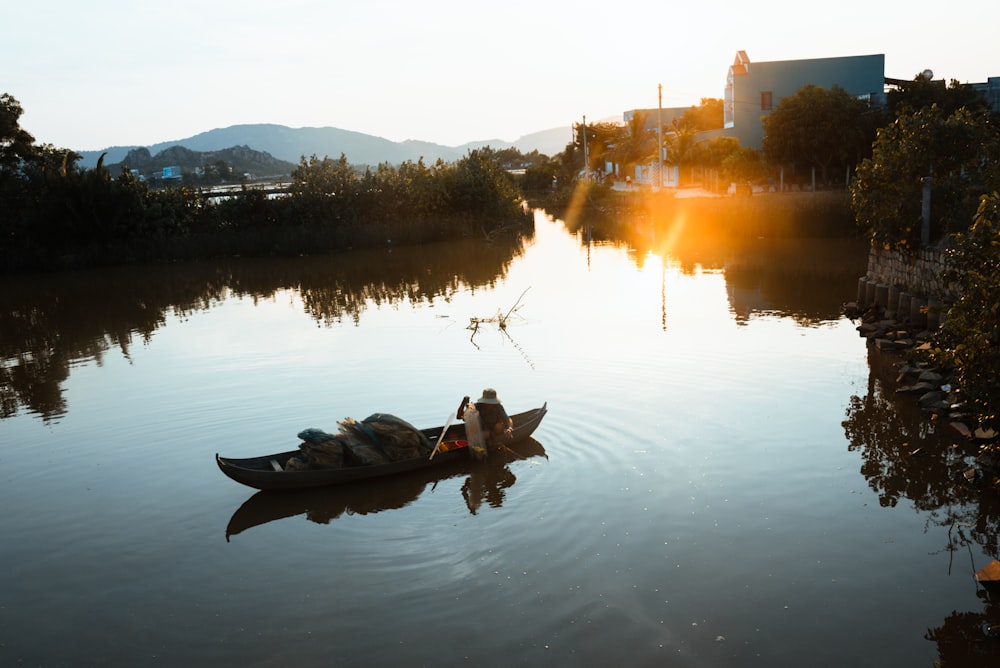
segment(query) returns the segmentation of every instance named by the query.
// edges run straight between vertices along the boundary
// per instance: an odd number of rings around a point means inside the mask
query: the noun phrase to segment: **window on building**
[[[724,128],[730,128],[734,127],[735,121],[735,102],[734,79],[734,74],[731,67],[727,76],[727,83],[724,94]]]
[[[773,91],[761,91],[761,111],[771,111],[773,108]]]

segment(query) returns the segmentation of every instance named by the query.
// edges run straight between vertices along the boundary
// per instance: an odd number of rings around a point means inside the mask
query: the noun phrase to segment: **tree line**
[[[292,173],[289,191],[278,196],[249,186],[218,199],[190,187],[152,189],[125,169],[116,175],[104,167],[102,158],[94,169],[80,169],[78,153],[38,142],[20,126],[21,104],[6,92],[0,96],[0,224],[0,272],[54,269],[234,254],[300,255],[362,246],[422,242],[471,237],[487,238],[509,229],[521,231],[532,223],[519,188],[491,148],[473,150],[456,162],[427,165],[422,161],[360,169],[349,164],[346,157],[303,157]]]
[[[570,188],[584,171],[600,180],[612,176],[622,180],[635,166],[654,163],[662,143],[666,163],[679,167],[680,185],[699,184],[711,188],[710,175],[726,188],[731,183],[776,183],[783,174],[785,182],[811,182],[815,172],[818,187],[848,187],[865,161],[873,158],[876,147],[883,153],[897,137],[878,138],[920,112],[926,118],[944,121],[959,113],[959,117],[948,122],[950,126],[967,125],[970,136],[982,131],[985,146],[997,123],[985,98],[969,85],[930,80],[922,74],[890,91],[884,105],[855,97],[839,87],[825,88],[809,85],[782,99],[764,119],[764,137],[761,149],[741,146],[735,138],[710,131],[723,129],[723,100],[706,97],[657,130],[646,114],[637,111],[626,124],[602,122],[574,125],[574,140],[555,158],[528,168],[525,184],[529,192],[549,187],[554,182]],[[938,127],[926,130],[938,136],[944,148],[951,139]],[[604,166],[614,162],[618,174],[608,174]],[[951,168],[942,162],[939,171]]]
[[[976,417],[980,426],[1000,429],[1000,384],[994,371],[1000,367],[1000,134],[1000,118],[974,90],[953,80],[947,88],[918,75],[912,86],[890,95],[889,121],[877,128],[870,155],[859,162],[850,189],[857,226],[879,247],[911,253],[928,246],[944,250],[947,268],[943,280],[955,288],[957,299],[948,306],[942,324],[936,332],[927,359],[952,371],[963,407]]]

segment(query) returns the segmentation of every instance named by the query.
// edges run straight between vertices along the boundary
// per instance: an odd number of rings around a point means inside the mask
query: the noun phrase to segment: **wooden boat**
[[[465,477],[467,485],[475,479],[480,490],[501,487],[498,498],[512,485],[509,465],[516,461],[523,461],[535,458],[548,459],[542,443],[530,437],[514,443],[510,443],[499,452],[492,454],[483,462],[467,457],[449,460],[446,464],[425,468],[402,475],[394,475],[368,480],[357,484],[333,485],[295,490],[257,490],[235,510],[226,528],[226,540],[257,526],[294,517],[302,517],[317,524],[328,525],[346,515],[359,516],[388,512],[409,506],[428,490],[449,479]],[[465,496],[465,485],[462,494],[467,504],[480,500]]]
[[[225,458],[216,454],[216,463],[225,475],[237,482],[260,490],[297,489],[342,484],[433,467],[469,457],[464,423],[459,422],[448,427],[442,447],[432,459],[426,456],[406,459],[371,466],[347,466],[339,468],[320,468],[304,470],[284,470],[287,461],[301,451],[297,450],[249,458]],[[510,416],[514,424],[512,436],[506,441],[512,443],[525,439],[532,435],[547,411],[547,403],[541,407]],[[436,443],[445,427],[420,429],[431,443]]]

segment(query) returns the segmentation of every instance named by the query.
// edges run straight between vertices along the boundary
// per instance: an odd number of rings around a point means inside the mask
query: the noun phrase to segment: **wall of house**
[[[654,164],[651,163],[643,165],[636,165],[634,168],[634,175],[631,183],[639,185],[655,185],[656,177],[656,170]],[[664,164],[662,167],[662,176],[663,180],[662,187],[677,187],[679,182],[679,167],[674,165]]]
[[[732,74],[733,126],[727,130],[728,134],[737,138],[743,146],[761,148],[764,135],[762,117],[767,115],[768,111],[761,108],[761,92],[771,91],[771,109],[776,108],[782,98],[791,95],[810,83],[827,89],[837,85],[853,95],[880,94],[884,86],[884,54],[800,60],[745,63],[746,74]]]
[[[649,132],[656,132],[658,120],[662,120],[663,127],[666,129],[670,128],[674,120],[679,120],[690,107],[666,107],[662,108],[652,108],[627,110],[623,112],[623,123],[627,125],[631,122],[637,112],[645,115],[645,124],[644,129]]]

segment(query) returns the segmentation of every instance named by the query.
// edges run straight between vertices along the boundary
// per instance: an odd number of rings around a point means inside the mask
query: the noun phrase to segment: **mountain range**
[[[496,139],[477,141],[451,147],[433,143],[413,140],[394,142],[380,137],[332,127],[314,127],[294,128],[273,124],[244,124],[206,131],[188,138],[145,146],[116,146],[94,151],[78,151],[82,157],[79,166],[93,168],[102,154],[106,153],[104,164],[120,164],[133,149],[147,149],[153,156],[170,147],[180,146],[193,151],[206,152],[223,150],[232,147],[245,147],[268,153],[275,158],[296,164],[304,157],[312,156],[338,158],[342,153],[352,165],[375,165],[385,162],[397,164],[422,158],[425,163],[433,163],[439,158],[450,162],[464,157],[469,150],[489,146],[496,149],[515,147],[523,153],[537,152],[551,156],[561,153],[570,141],[572,131],[569,126],[554,128],[525,135],[513,142]]]

